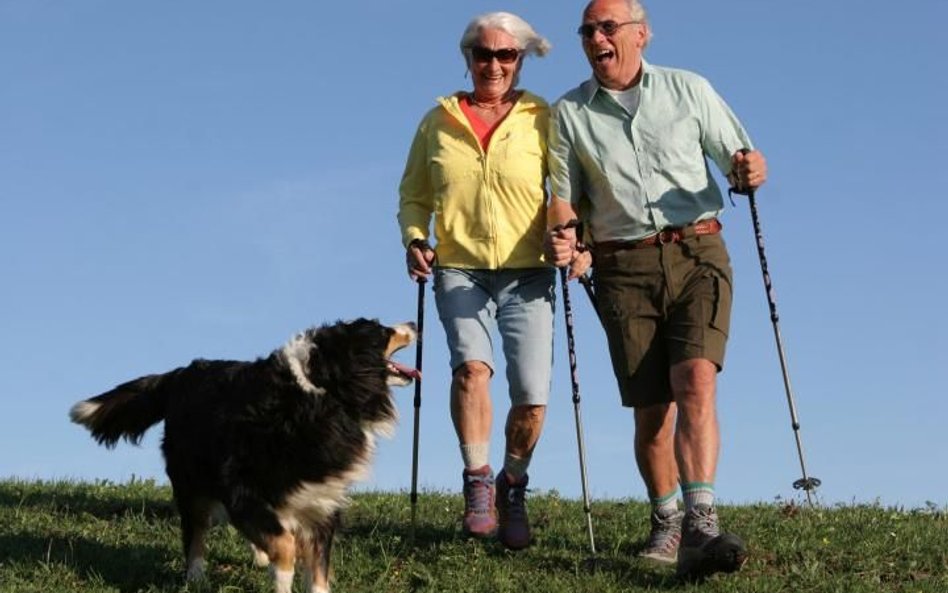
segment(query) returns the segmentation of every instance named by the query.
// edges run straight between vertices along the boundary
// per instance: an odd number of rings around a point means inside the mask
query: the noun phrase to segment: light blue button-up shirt
[[[631,115],[592,78],[564,95],[554,106],[550,126],[548,159],[552,192],[556,198],[569,201],[582,213],[593,241],[641,239],[668,227],[678,227],[717,216],[723,208],[723,197],[710,172],[706,156],[713,160],[724,175],[730,171],[732,155],[742,148],[752,148],[750,139],[733,112],[703,77],[687,71],[654,66],[643,62],[640,102],[637,111]]]

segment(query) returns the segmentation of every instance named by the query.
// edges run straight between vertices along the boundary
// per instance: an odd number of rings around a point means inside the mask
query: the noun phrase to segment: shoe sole
[[[502,529],[498,529],[497,537],[499,542],[506,548],[513,551],[517,551],[522,550],[530,546],[531,542],[531,538],[529,536],[526,541],[521,540],[517,541],[508,541],[505,534],[504,534]]]
[[[680,547],[678,554],[677,574],[679,578],[691,579],[702,579],[719,572],[730,573],[740,570],[747,560],[747,550],[743,541],[738,536],[726,533],[718,536],[710,541],[701,548]]]
[[[497,534],[498,529],[495,527],[491,530],[483,532],[476,531],[471,531],[466,528],[462,526],[462,535],[466,538],[476,539],[483,540],[490,539],[494,538]]]
[[[475,531],[471,530],[464,520],[462,518],[462,535],[467,538],[482,539],[491,539],[497,535],[499,528],[499,524],[496,517],[492,513],[488,521],[481,521],[482,525],[488,525],[489,529],[482,529]]]
[[[677,555],[670,555],[657,552],[640,552],[638,557],[652,562],[667,565],[676,564],[678,559]]]

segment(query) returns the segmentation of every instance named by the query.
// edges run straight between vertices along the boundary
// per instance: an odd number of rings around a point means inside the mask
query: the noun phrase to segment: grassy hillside
[[[419,498],[419,523],[415,545],[408,543],[410,508],[406,493],[376,493],[355,495],[334,553],[335,593],[388,591],[560,593],[575,592],[696,591],[742,593],[792,592],[944,592],[948,591],[948,517],[942,508],[906,510],[863,505],[812,510],[782,503],[720,508],[726,527],[747,539],[752,555],[741,574],[715,577],[701,585],[678,583],[672,572],[634,558],[647,530],[647,505],[636,501],[594,501],[593,517],[599,555],[591,561],[581,503],[560,498],[555,492],[534,492],[529,501],[536,543],[525,552],[509,553],[497,544],[470,541],[460,538],[459,520],[463,502],[458,494],[426,493]],[[126,484],[5,481],[0,481],[0,593],[210,592],[233,593],[271,590],[266,570],[253,567],[246,544],[231,527],[216,527],[210,536],[209,579],[198,586],[185,586],[176,515],[169,489],[145,480]]]

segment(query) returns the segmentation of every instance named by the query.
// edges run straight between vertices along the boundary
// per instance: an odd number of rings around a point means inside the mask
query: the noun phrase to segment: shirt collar
[[[546,104],[543,99],[527,90],[517,89],[522,93],[520,99],[514,103],[511,113],[518,112],[524,110],[534,110]],[[467,95],[470,91],[458,91],[451,95],[439,97],[435,101],[450,112],[456,114],[460,114],[460,101],[462,97]]]
[[[590,104],[598,92],[603,88],[597,78],[593,75],[580,86],[583,94],[583,98],[586,104]],[[642,58],[642,77],[639,84],[643,87],[649,86],[649,78],[653,68]]]

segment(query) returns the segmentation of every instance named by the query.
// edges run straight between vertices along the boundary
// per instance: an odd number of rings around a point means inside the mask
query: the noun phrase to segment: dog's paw
[[[204,578],[206,570],[206,564],[204,558],[196,558],[189,563],[186,574],[187,581],[192,582],[200,580]]]
[[[253,561],[254,565],[258,567],[266,567],[270,564],[270,560],[267,554],[252,544],[250,544]]]

